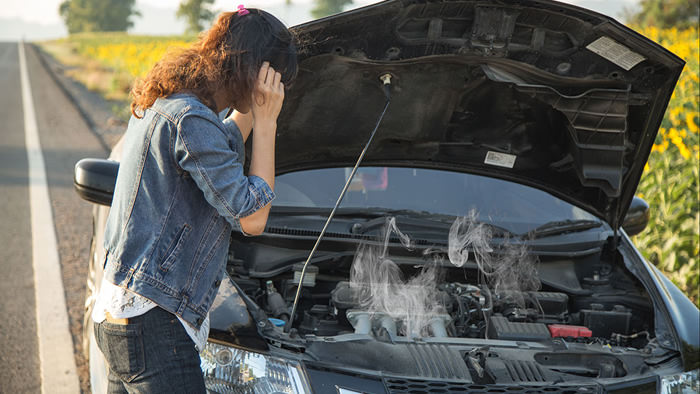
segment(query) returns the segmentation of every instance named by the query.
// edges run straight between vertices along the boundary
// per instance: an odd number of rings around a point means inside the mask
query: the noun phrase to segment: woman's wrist
[[[276,120],[260,119],[259,120],[255,120],[254,124],[253,129],[256,133],[263,133],[268,132],[275,133],[277,126]]]

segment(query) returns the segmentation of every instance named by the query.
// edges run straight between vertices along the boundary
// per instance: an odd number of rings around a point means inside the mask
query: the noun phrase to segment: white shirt
[[[142,315],[149,311],[158,305],[154,302],[133,292],[115,285],[103,278],[101,287],[95,302],[91,317],[94,322],[99,323],[105,320],[107,311],[114,319],[131,318]],[[177,317],[192,340],[198,352],[203,351],[209,332],[209,315],[207,315],[199,330],[178,316]]]

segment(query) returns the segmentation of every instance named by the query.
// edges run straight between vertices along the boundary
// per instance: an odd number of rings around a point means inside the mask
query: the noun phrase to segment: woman
[[[254,236],[263,232],[274,193],[274,151],[277,119],[284,97],[284,85],[296,74],[296,51],[292,36],[280,21],[264,11],[239,7],[239,11],[220,14],[212,28],[191,48],[165,57],[133,89],[132,116],[124,139],[123,154],[105,234],[106,259],[102,286],[93,311],[96,340],[110,368],[108,390],[113,393],[134,392],[205,392],[199,357],[208,335],[208,312],[223,275],[232,227]],[[252,153],[248,175],[243,172],[244,143],[252,133]],[[232,116],[222,122],[216,114],[236,109]]]

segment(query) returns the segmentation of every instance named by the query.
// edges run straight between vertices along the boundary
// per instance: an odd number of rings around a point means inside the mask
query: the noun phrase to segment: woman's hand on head
[[[276,122],[284,99],[284,86],[281,80],[281,74],[277,72],[266,61],[260,69],[256,86],[253,93],[251,109],[254,126],[252,151],[249,175],[255,175],[262,178],[274,191]],[[257,235],[263,232],[270,210],[270,203],[246,217],[240,219],[241,228],[248,234]]]
[[[251,110],[253,115],[256,131],[262,126],[276,126],[276,122],[282,106],[284,98],[284,85],[281,81],[281,74],[273,69],[268,62],[264,62],[260,69],[256,86],[253,93]]]

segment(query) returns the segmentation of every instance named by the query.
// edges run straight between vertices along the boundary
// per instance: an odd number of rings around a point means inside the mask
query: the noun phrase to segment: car
[[[288,90],[278,123],[275,198],[264,234],[252,238],[233,230],[224,279],[210,313],[211,329],[208,343],[201,353],[201,366],[209,392],[302,393],[649,393],[699,390],[700,313],[695,305],[636,249],[630,237],[644,230],[652,208],[634,194],[684,61],[611,18],[573,5],[544,0],[473,1],[463,0],[390,0],[293,27],[300,44],[298,78]],[[119,145],[110,160],[86,159],[76,164],[75,187],[82,198],[96,203],[85,318],[85,347],[89,351],[93,391],[105,390],[105,370],[88,323],[104,260],[102,236],[119,164]]]

